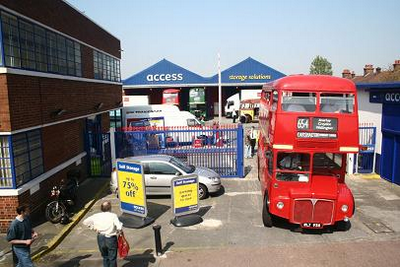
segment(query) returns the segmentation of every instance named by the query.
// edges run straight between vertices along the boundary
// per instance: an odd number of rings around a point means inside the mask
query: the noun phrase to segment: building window
[[[44,172],[43,163],[42,147],[41,136],[41,130],[35,130],[18,134],[12,136],[13,159],[15,171],[16,188],[27,182],[35,178]]]
[[[6,12],[1,12],[2,27],[3,41],[4,48],[5,62],[6,66],[21,68],[20,45],[19,40],[18,21],[16,17],[10,15],[5,13]]]
[[[109,112],[110,120],[110,128],[114,128],[119,129],[121,126],[122,128],[122,120],[121,111],[120,109],[118,110],[114,110]]]
[[[58,72],[58,68],[57,51],[57,45],[56,34],[52,33],[53,32],[46,31],[47,50],[48,70],[49,72],[56,73]]]
[[[74,44],[75,52],[75,64],[76,76],[81,77],[82,75],[82,71],[81,54],[81,47],[79,43],[75,42]]]
[[[22,68],[31,69],[33,70],[36,69],[35,54],[34,28],[32,24],[24,22],[25,21],[20,21],[19,23],[20,35],[21,57]]]
[[[39,26],[2,11],[1,12],[1,17],[4,53],[5,60],[3,64],[7,67],[12,67],[66,75],[82,77],[81,53],[80,44],[61,35],[45,29]],[[3,63],[1,57],[0,62]]]
[[[66,38],[60,35],[57,35],[57,53],[59,69],[59,73],[65,75],[67,74],[67,55],[66,42]]]
[[[96,79],[112,81],[116,82],[120,82],[120,61],[114,58],[103,53],[97,51],[93,51],[94,78]]]
[[[35,41],[36,61],[36,68],[38,71],[47,72],[47,62],[46,41],[46,32],[42,27],[36,26],[34,27],[35,31]]]
[[[0,188],[13,188],[13,179],[12,166],[12,162],[10,148],[10,136],[0,136]]]

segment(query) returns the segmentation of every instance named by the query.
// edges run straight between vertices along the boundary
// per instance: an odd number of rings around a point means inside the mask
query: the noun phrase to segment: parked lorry
[[[244,89],[239,93],[237,93],[227,98],[225,106],[225,116],[229,118],[233,116],[232,115],[233,110],[236,110],[237,113],[240,108],[240,102],[244,100],[260,98],[261,90],[259,89]]]
[[[191,88],[189,92],[189,111],[193,114],[198,118],[202,117],[205,118],[206,116],[206,108],[205,93],[205,89],[203,88]]]
[[[166,89],[163,91],[162,104],[169,104],[179,106],[180,101],[179,96],[180,90],[178,89]]]

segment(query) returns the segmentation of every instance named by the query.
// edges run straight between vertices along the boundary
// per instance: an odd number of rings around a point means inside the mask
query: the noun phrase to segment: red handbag
[[[118,237],[118,253],[120,258],[124,258],[128,255],[130,247],[129,244],[126,239],[123,233],[121,233]]]

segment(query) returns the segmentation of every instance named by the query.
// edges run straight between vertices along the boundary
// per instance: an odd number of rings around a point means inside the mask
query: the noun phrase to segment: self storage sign
[[[197,212],[199,209],[198,201],[199,203],[198,192],[199,187],[198,182],[198,175],[188,175],[186,176],[182,176],[176,177],[172,179],[171,184],[173,200],[173,211],[175,216],[185,215]]]
[[[142,217],[147,217],[147,209],[145,189],[145,185],[143,173],[143,168],[141,164],[136,162],[124,161],[117,160],[117,167],[118,187],[120,202],[121,209],[123,212]]]

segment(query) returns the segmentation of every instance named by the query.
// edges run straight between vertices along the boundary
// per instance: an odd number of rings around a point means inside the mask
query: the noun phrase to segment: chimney
[[[376,74],[380,74],[381,73],[381,69],[382,68],[378,67],[376,69]]]
[[[364,76],[369,75],[367,74],[373,73],[374,70],[373,65],[369,64],[367,64],[366,66],[365,64],[364,71]]]
[[[395,60],[394,64],[393,65],[393,70],[395,71],[400,70],[400,60]]]
[[[352,79],[355,78],[355,72],[353,70],[351,73],[351,77]]]
[[[350,70],[346,69],[344,69],[342,73],[342,78],[351,79],[351,74]]]

